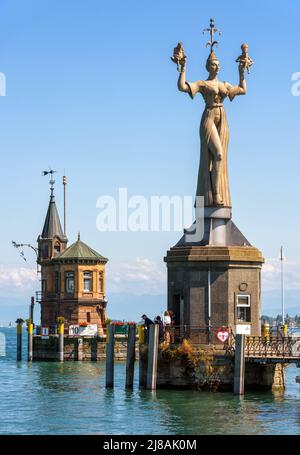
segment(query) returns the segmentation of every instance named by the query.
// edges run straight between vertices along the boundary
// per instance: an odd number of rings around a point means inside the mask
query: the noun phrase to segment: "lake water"
[[[32,434],[36,435],[51,434],[164,434],[168,435],[211,434],[300,434],[300,388],[295,382],[295,377],[300,371],[294,365],[287,367],[287,377],[286,390],[283,394],[261,393],[248,393],[242,399],[230,393],[211,393],[192,391],[159,390],[155,392],[138,390],[138,365],[136,365],[135,386],[133,392],[124,390],[125,374],[125,363],[117,363],[115,370],[115,390],[105,390],[105,366],[103,362],[67,362],[63,363],[35,362],[28,364],[26,360],[26,333],[24,340],[24,361],[17,363],[15,359],[16,349],[16,329],[0,329],[6,338],[6,357],[0,356],[0,434]],[[0,354],[3,353],[3,337],[0,336]]]

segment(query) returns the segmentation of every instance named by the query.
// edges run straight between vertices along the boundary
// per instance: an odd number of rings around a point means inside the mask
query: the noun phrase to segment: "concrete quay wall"
[[[159,351],[158,356],[157,381],[157,388],[192,389],[207,391],[217,391],[232,392],[234,381],[234,357],[226,356],[222,351],[200,355],[196,353],[188,356],[182,355],[169,358],[164,351]],[[259,391],[284,390],[285,386],[285,365],[277,363],[258,363],[246,362],[245,367],[245,391]],[[143,346],[140,350],[140,362],[142,362],[144,375],[142,381],[144,386],[146,384],[147,366],[147,348]]]

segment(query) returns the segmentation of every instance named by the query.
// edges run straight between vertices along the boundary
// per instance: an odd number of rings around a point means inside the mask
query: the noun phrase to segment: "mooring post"
[[[33,359],[33,325],[32,320],[29,320],[27,325],[28,335],[28,360],[30,363]]]
[[[155,390],[157,381],[157,363],[158,357],[159,335],[159,324],[152,324],[149,328],[149,334],[148,355],[147,378],[147,382],[146,386],[148,390]]]
[[[114,341],[115,327],[112,323],[107,326],[106,335],[106,388],[113,388],[114,384]]]
[[[82,361],[83,359],[83,339],[82,337],[78,337],[77,342],[77,359],[78,361]]]
[[[17,361],[21,361],[22,359],[22,326],[24,322],[24,320],[20,318],[16,320],[17,326]]]
[[[139,325],[138,328],[138,332],[139,352],[139,386],[141,387],[145,387],[145,375],[146,365],[144,360],[143,351],[143,347],[145,344],[145,328],[143,325]]]
[[[59,333],[58,352],[58,360],[61,362],[65,361],[64,360],[64,322],[60,321],[58,321],[59,323]]]
[[[240,335],[236,335],[235,349],[235,353],[234,376],[234,394],[243,395],[244,393],[244,388],[245,366],[245,335]]]
[[[127,348],[126,367],[126,388],[133,388],[134,376],[135,354],[136,332],[136,324],[132,324],[128,326]]]

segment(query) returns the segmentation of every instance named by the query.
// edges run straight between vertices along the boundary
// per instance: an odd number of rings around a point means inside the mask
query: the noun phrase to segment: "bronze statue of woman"
[[[174,61],[178,63],[180,74],[178,80],[178,87],[179,91],[188,93],[193,99],[197,93],[201,93],[205,102],[206,106],[201,120],[200,129],[201,151],[197,190],[196,196],[203,196],[205,207],[219,206],[226,207],[231,207],[227,163],[229,136],[229,129],[223,102],[227,96],[232,101],[236,95],[246,95],[246,83],[244,75],[245,71],[245,64],[240,61],[239,68],[239,85],[235,86],[218,80],[218,75],[220,68],[220,64],[211,45],[211,51],[206,63],[206,68],[209,74],[207,80],[199,80],[195,82],[187,82],[185,76],[187,59],[184,53],[181,43],[179,43],[178,47],[174,49]]]

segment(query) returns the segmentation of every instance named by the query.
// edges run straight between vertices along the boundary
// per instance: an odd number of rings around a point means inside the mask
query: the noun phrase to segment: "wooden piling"
[[[61,363],[62,362],[64,361],[64,323],[60,322],[59,323],[59,331],[58,350],[58,359]]]
[[[78,361],[82,361],[83,359],[83,339],[82,337],[78,337],[77,342],[77,359]]]
[[[126,368],[126,388],[133,388],[134,376],[135,354],[136,332],[136,326],[135,324],[133,325],[129,325],[128,328],[127,347]]]
[[[235,349],[235,353],[234,376],[234,394],[243,395],[244,393],[244,388],[245,366],[245,335],[236,335]]]
[[[114,341],[115,327],[112,323],[107,326],[106,333],[106,384],[106,388],[113,388],[114,384]]]
[[[155,390],[157,381],[157,361],[158,357],[159,335],[159,324],[152,324],[149,328],[149,334],[148,355],[147,378],[147,382],[146,386],[148,390]]]
[[[145,346],[145,328],[143,325],[139,325],[138,328],[138,332],[139,352],[139,387],[145,387],[146,385],[146,380],[145,382],[146,376],[146,367],[147,367],[146,363],[144,359],[143,350]]]
[[[16,324],[17,322],[17,361],[21,361],[22,359],[22,329],[23,319],[17,319]]]
[[[30,363],[33,359],[33,323],[30,321],[27,326],[28,334],[28,360]]]

